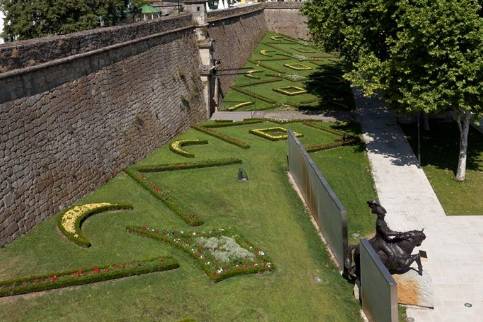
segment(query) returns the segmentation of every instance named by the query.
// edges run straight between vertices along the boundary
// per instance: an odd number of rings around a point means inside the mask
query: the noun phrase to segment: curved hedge
[[[185,157],[194,158],[195,154],[189,152],[181,148],[184,146],[197,145],[208,144],[208,140],[176,140],[178,141],[174,141],[169,145],[169,149],[173,152],[177,154],[181,155]]]
[[[92,245],[82,233],[81,228],[82,223],[90,216],[101,212],[116,210],[133,209],[132,205],[126,204],[96,203],[89,203],[91,204],[78,205],[71,207],[59,215],[58,220],[58,227],[63,234],[70,240],[82,247],[89,247]]]

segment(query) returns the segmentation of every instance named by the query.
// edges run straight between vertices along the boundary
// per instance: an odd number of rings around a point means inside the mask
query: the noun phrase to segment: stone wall
[[[184,15],[176,19],[168,19],[156,20],[126,25],[84,31],[60,36],[44,37],[7,44],[0,45],[0,73],[15,69],[31,66],[61,58],[83,53],[128,41],[137,39],[158,33],[182,27],[191,24],[191,15]]]
[[[5,244],[33,227],[36,223],[70,205],[84,195],[107,181],[129,164],[144,157],[151,151],[194,123],[206,118],[206,108],[203,100],[199,69],[199,57],[190,15],[151,22],[74,34],[5,45],[0,48],[0,60],[7,71],[0,76],[0,246]],[[43,52],[47,45],[51,52]]]
[[[263,3],[256,5],[248,6],[232,9],[215,11],[208,14],[208,34],[214,41],[214,58],[221,60],[221,71],[219,72],[222,92],[226,93],[236,76],[236,69],[244,66],[251,53],[267,31],[265,20]]]
[[[300,9],[302,7],[302,3],[298,2],[267,2],[265,5],[265,11],[264,11],[267,27],[269,31],[285,34],[294,38],[299,38],[308,40],[310,37],[307,25],[307,18],[301,14]]]

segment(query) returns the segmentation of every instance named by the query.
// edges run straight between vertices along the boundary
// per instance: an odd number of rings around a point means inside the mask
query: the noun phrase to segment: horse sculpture
[[[413,262],[416,262],[418,266],[418,272],[421,276],[423,271],[421,257],[426,257],[425,253],[420,251],[418,254],[411,254],[414,248],[421,245],[423,241],[426,237],[423,230],[414,230],[406,232],[397,232],[390,229],[384,219],[386,211],[377,201],[367,201],[368,205],[371,209],[373,213],[377,215],[376,228],[376,235],[369,241],[371,245],[391,274],[401,274],[408,271]],[[349,271],[349,276],[356,278],[360,278],[360,258],[359,245],[350,247],[349,252],[351,265]]]

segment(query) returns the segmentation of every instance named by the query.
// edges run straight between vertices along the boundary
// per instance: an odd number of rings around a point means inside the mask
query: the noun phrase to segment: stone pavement
[[[360,112],[360,118],[367,143],[368,154],[380,202],[388,211],[387,220],[390,227],[395,230],[424,229],[427,238],[420,249],[427,250],[428,256],[424,269],[432,278],[435,309],[408,307],[407,314],[411,321],[483,321],[483,216],[446,216],[443,209],[422,169],[418,168],[418,162],[393,115],[385,110],[380,102],[375,99],[364,98],[355,91],[356,102]],[[473,307],[466,307],[464,303],[470,303]]]

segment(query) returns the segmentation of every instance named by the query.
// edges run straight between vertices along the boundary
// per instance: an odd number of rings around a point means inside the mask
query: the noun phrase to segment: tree
[[[366,95],[380,94],[391,108],[407,111],[430,112],[453,111],[460,130],[460,150],[456,179],[462,181],[465,176],[468,134],[472,118],[483,113],[483,26],[482,9],[477,0],[315,0],[306,4],[303,11],[308,17],[309,27],[315,39],[326,49],[339,50],[347,68],[345,77],[355,85],[361,88]]]
[[[138,0],[131,1],[129,0],[0,0],[0,8],[6,13],[5,24],[5,32],[8,40],[17,40],[34,38],[47,35],[64,34],[99,27],[100,25],[109,26],[117,24],[125,18],[129,11],[141,5],[144,1]]]

